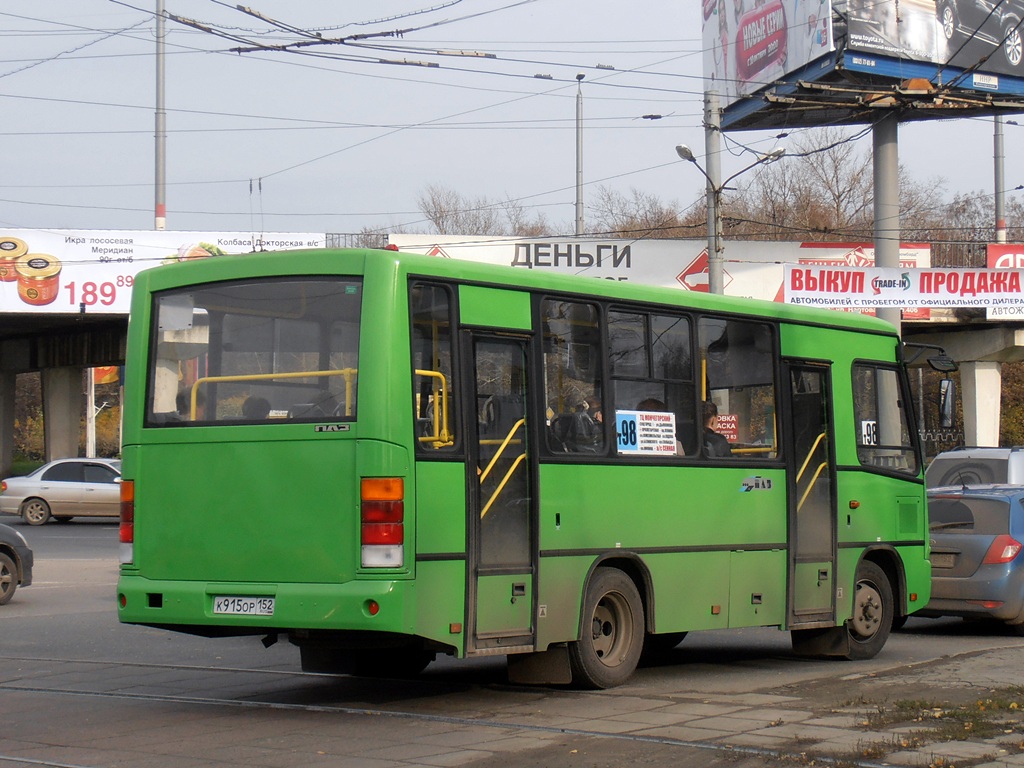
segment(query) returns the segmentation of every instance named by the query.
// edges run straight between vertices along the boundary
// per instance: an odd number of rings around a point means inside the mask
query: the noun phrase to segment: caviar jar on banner
[[[62,265],[58,258],[48,254],[37,254],[27,253],[17,258],[15,265],[17,276],[19,296],[25,303],[36,306],[42,306],[52,303],[57,297],[59,290],[59,277]]]
[[[15,282],[18,278],[16,267],[16,260],[28,252],[28,245],[22,240],[11,237],[0,237],[0,282]]]

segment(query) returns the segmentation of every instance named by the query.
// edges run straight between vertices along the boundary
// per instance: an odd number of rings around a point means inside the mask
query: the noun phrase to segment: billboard
[[[800,69],[833,49],[831,0],[702,0],[702,34],[706,88],[718,91],[722,107],[740,98],[756,92],[787,75]]]
[[[1021,23],[1024,18],[1024,0],[905,0],[898,4],[893,1],[849,0],[849,50],[876,53],[899,59],[909,59],[962,70],[973,67],[985,73],[1022,76],[1022,36]],[[999,84],[997,78],[974,80],[963,85],[998,90]]]
[[[129,312],[131,288],[136,274],[143,269],[177,261],[265,250],[286,250],[326,247],[325,233],[274,233],[141,231],[0,229],[0,311],[24,313],[92,313],[125,314]]]
[[[391,234],[388,241],[402,251],[504,265],[533,270],[543,270],[620,281],[631,281],[698,292],[709,291],[707,240],[599,240],[567,237],[547,239]],[[786,300],[784,288],[784,265],[788,263],[813,267],[874,267],[874,247],[870,244],[799,242],[728,241],[722,275],[726,295],[781,302]],[[901,244],[899,260],[901,268],[922,268],[930,266],[930,249],[928,244]],[[905,319],[926,319],[929,315],[928,308],[904,312]],[[871,314],[873,309],[859,306],[841,308]]]

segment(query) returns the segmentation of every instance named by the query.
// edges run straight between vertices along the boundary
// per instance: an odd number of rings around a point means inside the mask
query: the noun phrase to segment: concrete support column
[[[45,459],[49,461],[58,458],[78,456],[81,425],[83,399],[81,390],[82,368],[62,367],[43,369],[42,374],[42,386],[44,425]]]
[[[14,423],[16,388],[16,374],[12,371],[0,370],[0,478],[11,476],[14,444]]]
[[[960,362],[961,383],[965,433],[965,442],[966,446],[997,447],[1000,443],[1001,390],[1001,362]]]

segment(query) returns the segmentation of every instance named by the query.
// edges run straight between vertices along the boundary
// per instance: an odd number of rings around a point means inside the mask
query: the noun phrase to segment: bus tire
[[[599,568],[593,575],[587,587],[583,606],[581,636],[577,641],[569,644],[569,654],[574,684],[580,687],[594,689],[610,688],[624,683],[636,669],[644,646],[644,623],[643,604],[636,586],[626,574],[615,568]]]
[[[892,589],[888,579],[881,567],[870,561],[864,560],[858,567],[856,577],[853,615],[847,624],[850,641],[849,660],[861,660],[873,658],[881,649],[887,640],[893,625],[894,603]]]

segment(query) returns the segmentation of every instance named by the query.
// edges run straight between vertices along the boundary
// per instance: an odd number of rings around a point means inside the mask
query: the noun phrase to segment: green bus
[[[789,630],[797,654],[869,659],[883,647],[893,624],[929,601],[930,569],[922,464],[901,343],[893,326],[872,317],[383,250],[322,250],[210,258],[145,270],[136,277],[129,330],[124,415],[119,620],[208,637],[257,635],[269,644],[281,636],[297,646],[306,671],[394,676],[417,674],[439,654],[464,657],[507,654],[511,680],[605,688],[630,677],[643,653],[676,646],[689,631],[759,626]]]

